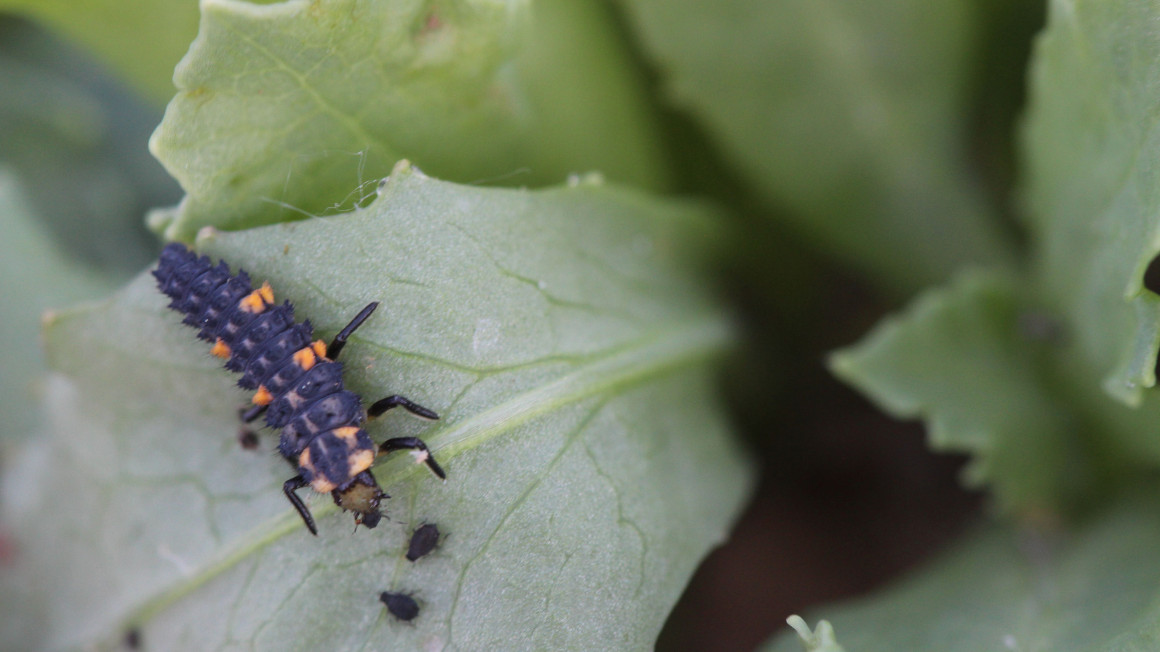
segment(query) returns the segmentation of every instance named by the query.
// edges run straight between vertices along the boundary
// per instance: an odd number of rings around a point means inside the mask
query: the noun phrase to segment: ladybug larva
[[[343,388],[342,365],[336,361],[348,338],[373,313],[378,303],[369,303],[329,344],[313,339],[313,328],[308,321],[296,323],[291,303],[275,304],[273,292],[268,282],[255,289],[245,271],[233,275],[223,261],[215,266],[207,256],[200,257],[178,242],[165,246],[154,274],[160,290],[173,299],[168,306],[186,315],[182,323],[199,329],[198,338],[212,342],[211,354],[226,360],[225,368],[243,375],[237,385],[254,393],[251,406],[242,413],[243,422],[252,422],[264,413],[266,425],[280,431],[279,452],[299,473],[285,482],[282,489],[311,532],[317,536],[317,529],[309,509],[296,492],[307,485],[319,493],[330,493],[338,506],[355,514],[355,522],[373,529],[381,519],[380,501],[387,497],[369,471],[377,454],[409,449],[440,478],[447,477],[423,440],[413,437],[390,438],[377,447],[360,424],[398,406],[424,419],[438,419],[438,414],[399,395],[388,396],[364,410],[360,396]]]

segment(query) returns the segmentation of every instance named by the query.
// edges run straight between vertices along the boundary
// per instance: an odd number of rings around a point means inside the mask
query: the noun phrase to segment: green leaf
[[[946,278],[965,262],[1008,261],[1011,250],[966,166],[964,89],[968,78],[976,5],[969,0],[941,1],[835,2],[831,0],[728,0],[710,3],[693,0],[622,0],[647,50],[661,69],[673,102],[697,115],[756,191],[774,204],[792,209],[784,216],[826,249],[898,288],[911,289]]]
[[[144,148],[159,115],[140,103],[83,54],[27,23],[12,21],[0,33],[0,109],[0,164],[8,168],[19,180],[33,210],[62,252],[56,254],[127,279],[156,255],[157,242],[143,226],[142,219],[148,207],[180,197],[177,186]]]
[[[820,610],[834,627],[847,649],[862,652],[976,652],[980,650],[1016,650],[1020,652],[1129,652],[1155,649],[1159,637],[1160,565],[1155,551],[1160,535],[1160,505],[1154,488],[1121,502],[1092,521],[1072,531],[1037,531],[992,527],[980,531],[904,582],[863,600]],[[787,632],[763,648],[769,652],[799,651],[797,636]]]
[[[724,537],[750,486],[751,471],[727,427],[715,389],[715,362],[734,340],[730,325],[710,297],[702,268],[719,228],[703,206],[655,200],[591,183],[537,192],[463,187],[432,180],[401,165],[368,207],[344,215],[232,233],[205,232],[198,247],[271,282],[279,299],[293,298],[298,313],[329,338],[371,299],[383,303],[343,352],[347,384],[369,401],[397,391],[441,413],[433,425],[393,412],[369,426],[372,437],[423,435],[449,473],[444,484],[404,457],[377,465],[375,475],[390,494],[389,517],[377,529],[351,532],[352,522],[324,496],[312,501],[321,536],[311,537],[279,491],[292,472],[266,439],[257,453],[238,447],[235,406],[246,399],[144,275],[105,305],[61,315],[48,328],[50,358],[58,371],[52,396],[53,432],[16,465],[8,499],[22,544],[23,592],[5,589],[1,599],[42,607],[36,622],[48,649],[118,641],[127,627],[138,626],[149,649],[212,649],[239,644],[260,649],[647,649],[700,558]],[[406,535],[425,520],[448,534],[434,553],[413,564],[404,559]],[[423,610],[412,625],[393,621],[376,599],[383,590],[413,592]]]
[[[1083,495],[1094,475],[1079,441],[1073,412],[1050,391],[1041,360],[1053,344],[1049,324],[1040,321],[1040,342],[1036,342],[1036,322],[1044,318],[1026,309],[1017,294],[1018,280],[1003,274],[974,272],[961,275],[951,287],[922,294],[901,316],[885,320],[859,344],[834,355],[830,365],[838,376],[865,392],[884,410],[900,418],[922,417],[927,423],[930,445],[934,450],[970,453],[974,457],[965,475],[970,484],[992,483],[1000,507],[1027,510],[1053,510],[1061,500]]]
[[[1144,2],[1075,0],[1050,2],[1048,26],[1038,42],[1031,72],[1031,98],[1025,132],[1026,196],[1035,243],[1035,273],[1045,295],[1063,316],[1075,338],[1075,355],[1086,366],[1084,383],[1094,385],[1102,380],[1107,393],[1132,406],[1143,400],[1142,388],[1154,386],[1156,353],[1160,340],[1160,298],[1143,286],[1144,271],[1160,250],[1157,216],[1160,211],[1160,135],[1154,118],[1160,108],[1154,80],[1160,72],[1160,47],[1150,26],[1160,18],[1160,9]]]
[[[1033,257],[1026,273],[985,290],[962,283],[933,295],[910,310],[897,327],[884,327],[837,367],[840,373],[897,415],[926,417],[934,447],[975,453],[970,479],[993,481],[1001,504],[1029,510],[1090,504],[1097,489],[1122,482],[1140,469],[1160,465],[1160,440],[1154,435],[1160,414],[1160,395],[1142,390],[1154,384],[1156,351],[1160,343],[1160,297],[1143,287],[1144,272],[1160,246],[1155,225],[1160,205],[1150,123],[1160,97],[1154,91],[1153,61],[1160,47],[1141,24],[1160,18],[1160,12],[1142,5],[1083,2],[1051,4],[1049,26],[1037,46],[1032,75],[1033,97],[1024,140]],[[1013,324],[1034,325],[1049,325],[1050,339],[1032,347]],[[1004,307],[996,313],[995,289],[1006,295]],[[952,317],[964,319],[961,325],[940,322]]]
[[[194,0],[0,0],[0,10],[14,10],[26,13],[97,54],[150,99],[160,104],[173,95],[173,68],[187,49],[196,32],[198,9]]]
[[[296,0],[266,7],[237,0],[204,0],[199,36],[175,73],[178,92],[150,147],[189,194],[176,209],[156,214],[152,223],[170,238],[189,240],[203,224],[235,229],[350,208],[361,200],[368,181],[382,176],[403,156],[438,177],[459,181],[532,185],[561,182],[571,173],[596,169],[611,179],[654,188],[662,182],[664,164],[626,53],[615,41],[612,22],[598,4],[580,0],[546,0],[531,10],[526,1],[458,0],[436,4],[414,1]]]
[[[15,177],[0,167],[0,271],[0,293],[5,307],[0,314],[0,374],[0,440],[26,435],[33,431],[40,417],[35,397],[42,387],[44,366],[38,342],[39,326],[43,311],[104,294],[112,287],[111,283],[78,266],[61,253],[48,235],[41,230]]]

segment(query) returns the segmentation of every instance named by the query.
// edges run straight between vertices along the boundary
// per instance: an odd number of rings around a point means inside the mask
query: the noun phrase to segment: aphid
[[[134,627],[126,631],[123,638],[124,647],[130,650],[137,650],[141,648],[141,634],[138,628]]]
[[[401,593],[381,592],[380,599],[384,604],[389,612],[398,619],[404,621],[410,621],[417,617],[420,609],[416,601],[409,595]]]
[[[243,375],[237,385],[256,392],[241,419],[248,424],[264,413],[266,426],[281,430],[279,452],[299,473],[283,484],[283,491],[313,535],[318,532],[309,509],[296,492],[307,485],[320,493],[330,493],[338,506],[355,514],[355,521],[373,529],[381,519],[380,501],[386,497],[369,470],[376,456],[376,447],[360,424],[397,406],[425,419],[438,419],[438,414],[399,395],[385,397],[364,410],[359,396],[343,388],[342,365],[335,361],[351,334],[372,314],[378,303],[370,303],[327,345],[321,340],[312,341],[313,329],[309,321],[296,323],[290,302],[275,305],[273,291],[267,282],[255,290],[245,270],[232,275],[224,261],[215,266],[207,256],[199,257],[180,243],[167,244],[153,273],[161,291],[173,299],[168,306],[185,314],[184,323],[199,329],[198,338],[214,343],[210,353],[225,360],[225,368]],[[440,478],[447,477],[422,440],[411,436],[388,439],[377,448],[378,455],[398,450],[411,450]]]
[[[421,526],[415,530],[411,538],[406,556],[408,560],[413,562],[428,554],[437,546],[440,534],[436,524],[428,523]]]
[[[242,448],[246,450],[256,450],[260,443],[257,433],[248,428],[242,428],[238,434],[238,441]]]

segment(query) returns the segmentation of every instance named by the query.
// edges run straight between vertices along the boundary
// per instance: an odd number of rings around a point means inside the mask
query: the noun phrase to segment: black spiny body
[[[224,261],[214,265],[208,257],[199,257],[178,242],[166,246],[153,273],[161,291],[173,299],[168,306],[186,315],[182,322],[199,329],[198,338],[214,343],[210,353],[224,359],[226,369],[242,374],[238,386],[255,392],[251,406],[241,417],[249,423],[265,413],[265,424],[281,432],[279,451],[299,473],[284,484],[283,490],[312,533],[318,534],[310,512],[295,492],[306,485],[321,493],[330,493],[339,506],[355,513],[355,521],[373,529],[381,518],[380,501],[386,497],[369,470],[377,454],[406,449],[419,451],[419,457],[440,479],[446,476],[421,439],[411,437],[393,438],[376,447],[362,426],[366,419],[399,405],[421,418],[438,419],[435,413],[400,396],[388,396],[364,410],[359,396],[343,388],[342,365],[335,361],[350,334],[368,318],[378,304],[370,303],[329,344],[313,339],[313,329],[308,321],[296,323],[291,303],[275,304],[272,288],[266,283],[255,290],[245,270],[233,275]]]

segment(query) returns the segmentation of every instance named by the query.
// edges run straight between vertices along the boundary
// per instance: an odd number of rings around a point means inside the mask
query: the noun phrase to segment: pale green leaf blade
[[[404,156],[429,173],[455,181],[537,185],[562,182],[569,174],[596,170],[613,180],[655,188],[663,179],[664,164],[626,53],[614,38],[612,21],[597,4],[578,0],[550,0],[532,7],[526,0],[459,0],[435,5],[413,1],[328,0],[259,6],[237,0],[204,0],[199,36],[175,73],[178,92],[151,142],[151,149],[187,191],[187,198],[172,211],[157,213],[153,224],[171,238],[189,239],[206,224],[231,229],[325,213],[355,205],[367,191],[364,182],[382,177]]]
[[[197,31],[198,2],[191,0],[0,0],[0,10],[17,10],[46,24],[56,31],[94,52],[151,100],[160,105],[173,95],[173,68],[187,50]]]
[[[705,2],[685,0],[622,0],[647,51],[661,69],[672,101],[700,119],[756,191],[772,204],[791,208],[784,216],[823,247],[898,288],[913,289],[946,278],[964,262],[1008,261],[1010,249],[991,209],[970,176],[965,149],[966,109],[963,96],[968,77],[976,7],[970,0],[869,2],[732,0]]]
[[[38,597],[5,592],[3,599],[44,605],[39,620],[48,648],[81,645],[99,638],[113,645],[133,625],[151,649],[217,649],[233,644],[260,649],[648,649],[699,559],[724,537],[750,484],[751,471],[728,431],[714,387],[716,359],[732,344],[732,328],[710,297],[701,266],[716,235],[713,215],[695,205],[659,202],[594,184],[535,192],[470,188],[431,180],[404,167],[397,170],[373,204],[351,214],[201,238],[203,250],[245,267],[256,280],[266,279],[328,338],[371,299],[383,303],[343,352],[349,386],[369,400],[397,391],[440,412],[435,425],[392,413],[369,426],[373,437],[422,435],[449,472],[443,484],[404,457],[381,463],[375,473],[389,494],[390,522],[351,533],[352,521],[322,497],[312,502],[321,536],[311,537],[280,493],[280,485],[292,472],[264,440],[261,452],[242,451],[233,437],[241,394],[143,275],[106,305],[60,316],[49,328],[50,353],[59,375],[52,398],[53,434],[17,463],[7,519],[31,545],[21,568],[42,578],[27,585]],[[413,564],[403,559],[405,536],[425,520],[449,534],[433,554]],[[423,610],[412,626],[388,618],[376,597],[383,590],[414,592]]]
[[[1155,649],[1159,639],[1160,569],[1155,550],[1160,531],[1155,488],[1121,502],[1094,519],[1071,530],[1041,532],[996,526],[980,531],[908,579],[876,595],[844,605],[821,608],[818,614],[832,623],[837,636],[847,650],[862,652],[976,652],[980,650],[1015,650],[1022,652],[1139,652]],[[763,648],[769,652],[797,652],[802,649],[796,635],[786,632]]]
[[[974,272],[959,276],[951,286],[921,294],[902,315],[885,320],[861,342],[832,356],[831,367],[837,375],[869,395],[883,409],[899,418],[924,418],[933,450],[968,453],[974,456],[965,478],[971,485],[991,484],[1001,508],[1052,511],[1062,503],[1074,499],[1088,489],[1093,472],[1078,439],[1073,412],[1049,390],[1041,359],[1054,343],[1049,321],[1024,307],[1017,291],[1018,281],[1003,274]]]
[[[1160,300],[1143,286],[1144,271],[1160,250],[1157,215],[1160,211],[1160,136],[1155,117],[1160,109],[1155,80],[1160,71],[1160,45],[1150,27],[1160,16],[1160,8],[1145,2],[1071,0],[1050,2],[1048,26],[1038,42],[1031,72],[1031,97],[1025,132],[1026,197],[1035,244],[1036,275],[1045,295],[1064,318],[1075,339],[1075,355],[1086,385],[1104,384],[1107,393],[1133,406],[1142,400],[1142,389],[1155,384],[1155,359],[1160,337]]]

